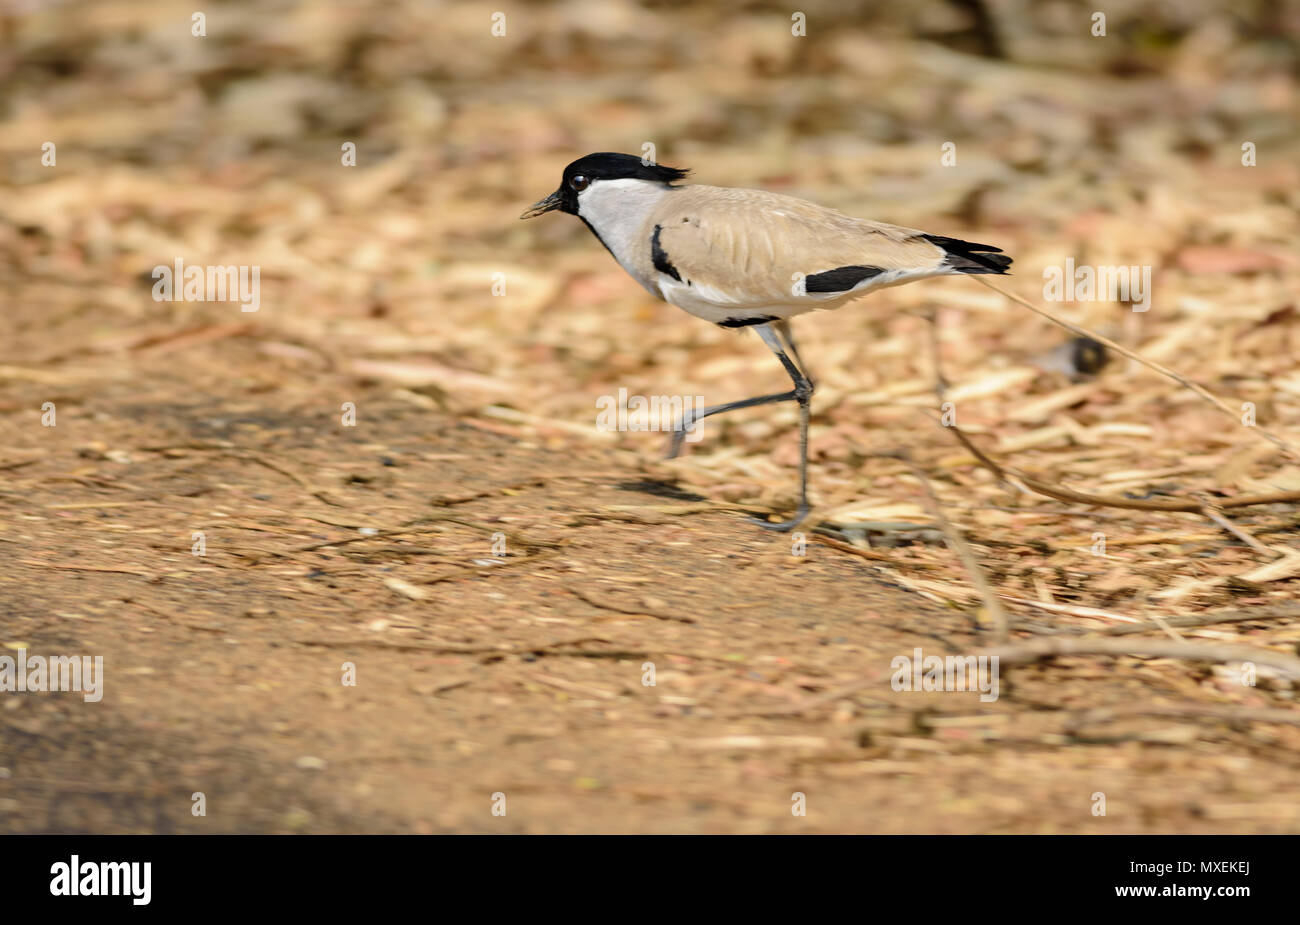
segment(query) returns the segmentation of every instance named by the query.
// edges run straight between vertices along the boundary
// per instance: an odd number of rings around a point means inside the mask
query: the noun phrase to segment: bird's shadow
[[[709,500],[703,496],[681,489],[675,484],[667,481],[654,479],[637,479],[619,482],[615,487],[620,490],[638,492],[672,500],[696,502]]]

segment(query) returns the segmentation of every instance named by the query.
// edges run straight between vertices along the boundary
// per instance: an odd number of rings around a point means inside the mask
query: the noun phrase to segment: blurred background
[[[151,325],[233,318],[227,306],[145,299],[156,264],[259,264],[266,306],[255,319],[261,338],[287,340],[332,358],[346,371],[428,389],[450,411],[496,406],[586,426],[596,397],[624,384],[633,392],[703,394],[711,401],[759,392],[781,377],[752,338],[694,322],[631,284],[579,222],[554,215],[525,225],[517,214],[556,186],[564,164],[589,151],[653,152],[663,163],[693,168],[695,182],[772,188],[870,218],[998,244],[1013,255],[1021,293],[1039,293],[1044,265],[1152,265],[1157,307],[1142,317],[1104,301],[1069,306],[1072,318],[1134,343],[1182,321],[1152,358],[1193,357],[1200,367],[1230,354],[1250,399],[1295,405],[1295,393],[1265,396],[1254,384],[1290,370],[1292,325],[1257,325],[1292,304],[1297,203],[1297,7],[1296,3],[1122,2],[1108,8],[1101,37],[1088,4],[1061,2],[836,3],[803,5],[805,37],[792,36],[794,12],[776,4],[529,2],[504,11],[458,2],[215,3],[199,37],[189,11],[165,0],[80,3],[10,0],[0,18],[0,135],[8,356],[48,360],[99,330],[126,337]],[[1026,363],[1064,336],[964,279],[887,291],[849,310],[800,322],[822,389],[819,455],[830,464],[895,442],[834,409],[927,393],[912,309],[940,309],[951,377]],[[788,422],[780,413],[711,420],[713,433],[762,440]],[[292,356],[239,372],[274,390]],[[1244,142],[1257,147],[1257,167],[1242,168]],[[57,144],[57,167],[42,166],[44,143]],[[355,167],[343,167],[342,145],[356,145]]]
[[[469,432],[502,436],[549,454],[554,472],[598,454],[609,471],[733,506],[790,508],[795,488],[793,411],[783,406],[712,419],[684,460],[660,465],[661,435],[596,431],[596,399],[613,393],[703,395],[709,404],[785,388],[782,372],[750,333],[717,329],[647,296],[572,216],[518,221],[521,211],[556,188],[565,164],[590,151],[645,152],[707,184],[766,187],[869,218],[998,245],[1016,259],[1007,288],[1042,303],[1044,268],[1080,264],[1152,267],[1150,311],[1102,299],[1048,307],[1197,378],[1280,434],[1300,435],[1296,291],[1300,278],[1300,2],[1192,0],[1097,4],[1019,0],[711,4],[601,0],[509,3],[262,0],[185,5],[169,0],[3,0],[0,4],[0,398],[10,547],[54,557],[89,555],[107,571],[154,553],[127,552],[132,536],[89,543],[86,532],[109,522],[57,508],[71,491],[129,491],[119,527],[139,540],[153,485],[173,485],[157,468],[243,434],[290,455],[254,471],[293,467],[306,503],[363,490],[327,425],[342,402],[366,395],[410,440],[421,439],[438,475],[472,487],[480,451],[434,444]],[[925,317],[938,318],[939,356],[964,428],[1019,467],[1084,490],[1140,495],[1300,489],[1300,467],[1173,384],[1116,358],[1098,376],[1060,363],[1066,333],[964,277],[900,287],[795,324],[818,385],[811,450],[817,526],[861,547],[866,523],[932,523],[916,479],[878,454],[906,447],[921,463],[954,523],[998,553],[991,574],[1007,595],[1077,610],[1059,618],[1094,627],[1083,607],[1131,614],[1292,602],[1296,570],[1257,573],[1272,558],[1202,520],[1124,511],[1083,518],[1043,499],[1012,497],[933,421],[935,371]],[[189,265],[259,265],[260,310],[244,314],[236,303],[154,301],[152,269],[182,259]],[[1243,816],[1147,815],[1129,829],[1296,829],[1300,815],[1254,803]],[[18,570],[6,579],[18,619],[50,612],[49,594],[84,614],[85,585],[55,591],[50,574]],[[1006,806],[995,824],[986,803],[953,830],[1038,831],[1042,808]],[[944,608],[969,608],[972,599],[923,572],[892,582]],[[852,817],[858,829],[934,830],[945,824],[912,805],[909,815]],[[1252,706],[1278,706],[1291,690],[1226,694],[1211,673],[1186,684]],[[242,830],[338,829],[334,822],[258,816],[254,806]],[[1133,539],[1117,560],[1080,555],[1098,528]],[[1289,507],[1246,517],[1272,543],[1295,527]],[[964,581],[942,547],[899,551],[928,565]],[[216,615],[238,598],[240,578],[204,587]],[[353,461],[388,454],[374,435],[345,447]],[[516,498],[517,515],[546,526],[550,509]],[[59,433],[41,433],[38,408],[59,403]],[[417,798],[368,828],[404,828]],[[358,628],[393,606],[387,598],[342,622]],[[496,449],[499,467],[517,480],[534,470]],[[473,827],[453,811],[423,829]],[[660,826],[624,813],[593,825]],[[1294,619],[1265,642],[1294,647]],[[721,544],[748,528],[732,519],[713,536]],[[268,423],[274,412],[296,413],[303,426]],[[98,826],[150,827],[107,814]],[[265,503],[263,488],[247,484],[239,497]],[[402,591],[404,607],[438,605]],[[432,579],[412,566],[407,587]],[[582,827],[557,815],[548,830]],[[703,830],[735,830],[712,816]],[[1046,822],[1061,831],[1092,821]]]

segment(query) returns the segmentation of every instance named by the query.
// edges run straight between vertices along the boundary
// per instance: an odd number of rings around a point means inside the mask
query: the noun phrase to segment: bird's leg
[[[784,340],[796,364],[814,388],[816,387],[808,367],[802,359],[793,336],[789,320],[784,319],[774,322],[772,325]]]
[[[794,388],[788,392],[770,394],[709,407],[697,414],[685,413],[674,429],[667,459],[676,458],[689,427],[705,417],[731,410],[793,400],[798,403],[800,415],[800,500],[794,519],[777,523],[761,520],[753,520],[765,528],[781,532],[788,532],[801,523],[811,509],[807,499],[807,449],[810,412],[810,400],[814,390],[813,383],[787,354],[783,345],[770,324],[755,325],[756,331],[764,342],[777,356],[793,380]]]
[[[686,411],[674,429],[667,458],[672,459],[679,455],[681,446],[690,427],[703,418],[716,414],[738,409],[771,403],[797,400],[796,391],[760,396],[709,407],[696,414]]]
[[[810,400],[815,384],[808,366],[802,359],[793,336],[792,327],[788,319],[783,319],[774,323],[773,327],[788,347],[797,367],[807,381],[809,394],[808,400],[801,403],[801,512],[806,516],[808,506],[806,494],[807,476],[807,442],[808,418],[810,414]],[[796,518],[792,525],[797,524],[800,518]],[[770,523],[764,525],[771,527]]]
[[[770,403],[799,400],[795,390],[731,402],[706,408],[697,414],[688,411],[684,413],[681,420],[676,423],[667,458],[672,460],[680,454],[681,446],[690,427],[696,422],[714,414]],[[794,358],[796,364],[811,388],[816,388],[800,356],[793,338],[790,323],[786,320],[773,322],[772,326],[780,333]]]
[[[793,519],[776,523],[759,520],[754,521],[765,528],[781,532],[788,532],[800,524],[811,510],[807,497],[808,434],[810,414],[810,403],[814,388],[813,383],[786,353],[777,334],[769,324],[755,326],[755,330],[763,341],[775,354],[793,380],[794,388],[790,394],[799,405],[800,429],[800,461],[799,465],[800,491],[799,504]]]

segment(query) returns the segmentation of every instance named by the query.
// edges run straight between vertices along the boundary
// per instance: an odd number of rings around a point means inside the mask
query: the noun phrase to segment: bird
[[[559,188],[520,215],[525,220],[556,210],[579,217],[622,268],[653,296],[724,328],[752,328],[778,359],[794,385],[789,391],[747,398],[686,413],[675,425],[668,456],[675,457],[689,428],[704,417],[759,405],[791,401],[798,405],[800,437],[799,502],[793,518],[783,521],[754,520],[767,529],[788,533],[808,516],[808,431],[814,384],[793,337],[789,319],[814,310],[835,308],[877,290],[927,278],[960,274],[1006,274],[1013,260],[997,247],[859,218],[802,199],[762,190],[682,183],[691,171],[662,165],[635,155],[604,152],[582,156],[565,166]]]

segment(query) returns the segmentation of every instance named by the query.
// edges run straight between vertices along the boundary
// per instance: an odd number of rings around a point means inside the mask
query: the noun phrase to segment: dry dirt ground
[[[1216,645],[1295,668],[1300,632],[1300,67],[1300,2],[1110,0],[1104,37],[1077,3],[811,1],[802,35],[785,5],[566,0],[511,5],[503,35],[479,2],[231,0],[208,12],[203,36],[180,0],[0,3],[0,654],[102,655],[105,697],[0,693],[0,832],[1300,832],[1300,714],[1295,683],[1262,664],[1251,687]],[[1189,375],[1224,401],[1220,408],[1128,360],[1068,376],[1062,330],[966,277],[901,286],[795,325],[818,385],[810,438],[813,506],[802,549],[745,521],[747,512],[791,510],[796,444],[788,405],[714,417],[681,460],[663,462],[664,434],[597,430],[595,403],[617,394],[701,396],[708,405],[787,387],[780,369],[750,332],[717,329],[649,297],[570,215],[517,220],[576,157],[592,151],[647,153],[704,183],[773,189],[871,218],[999,246],[1016,259],[1007,290],[1046,305],[1045,274],[1071,267],[1151,270],[1150,290],[1051,300],[1054,312]],[[891,690],[892,658],[969,652],[994,644],[997,607],[1007,610],[1013,643],[1093,639],[1141,650],[1003,665],[1000,698]],[[260,268],[259,311],[224,300],[157,301],[153,273],[181,259],[187,266]],[[940,368],[958,426],[1011,473],[1000,480],[944,425],[934,386]],[[992,592],[938,536],[931,497],[971,548]],[[912,525],[909,544],[878,543],[879,522]],[[1211,658],[1168,657],[1173,637]],[[1026,478],[1076,493],[1034,495]]]
[[[94,391],[60,404],[60,386],[26,382],[10,394],[24,411],[6,416],[1,438],[23,462],[4,471],[5,645],[37,652],[102,654],[107,678],[102,703],[84,703],[75,693],[5,697],[0,825],[9,832],[1102,832],[1296,831],[1298,730],[1292,726],[1153,717],[1068,729],[1071,710],[1145,702],[1216,703],[1211,687],[1134,660],[1073,659],[1005,671],[1000,701],[985,705],[973,694],[893,693],[888,662],[898,653],[967,651],[982,644],[969,616],[888,584],[865,559],[810,541],[806,556],[791,556],[791,543],[726,512],[674,513],[703,507],[657,472],[660,435],[645,435],[644,454],[537,446],[485,421],[459,421],[382,388],[351,389],[325,375],[268,392],[257,385],[259,355],[235,338],[80,366]],[[337,395],[356,394],[357,426],[341,426]],[[57,426],[38,427],[32,408],[54,396]],[[875,684],[826,702],[817,696],[874,676]],[[193,793],[206,795],[206,817],[191,815]],[[794,793],[806,794],[807,816],[791,815]],[[193,532],[205,534],[206,556],[193,555]],[[1092,815],[1095,793],[1106,794],[1106,816]],[[356,686],[342,685],[345,662],[355,664]],[[505,794],[506,815],[492,815],[496,794]],[[494,555],[494,534],[504,534],[504,556]]]

